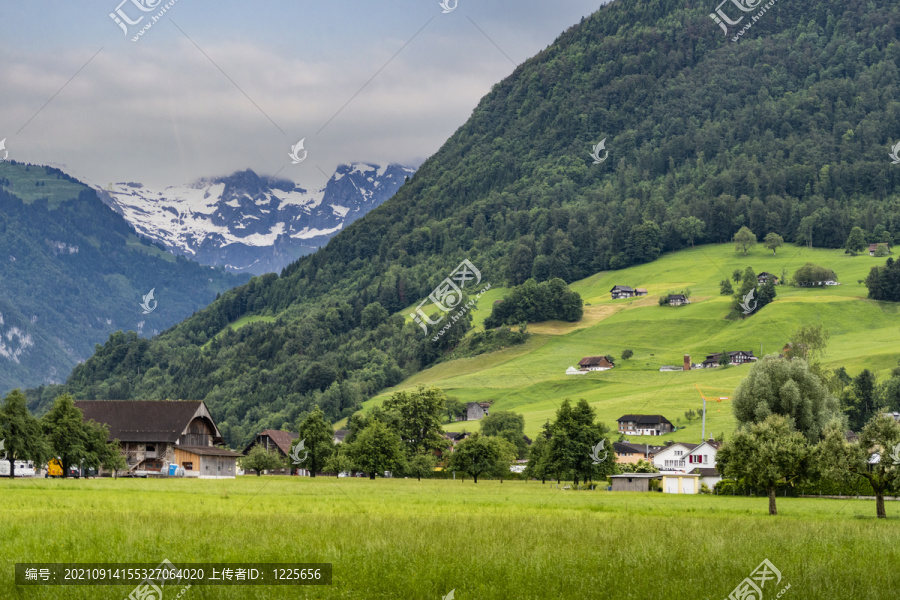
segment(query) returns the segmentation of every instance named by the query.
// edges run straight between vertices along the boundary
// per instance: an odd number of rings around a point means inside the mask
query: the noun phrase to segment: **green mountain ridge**
[[[0,386],[3,390],[62,382],[75,365],[89,358],[97,343],[106,340],[110,334],[122,329],[140,330],[146,335],[161,332],[215,299],[217,294],[245,281],[247,277],[238,277],[176,257],[139,238],[125,220],[103,204],[93,190],[54,168],[0,162],[0,286]],[[145,315],[140,303],[152,288],[155,297],[146,305],[154,310]]]
[[[441,359],[466,332],[460,324],[433,344],[418,326],[396,313],[424,298],[466,257],[494,287],[557,277],[572,283],[602,271],[653,262],[660,254],[690,246],[678,227],[680,219],[693,216],[706,224],[694,243],[727,242],[742,225],[761,236],[774,231],[788,242],[830,248],[841,247],[853,225],[864,227],[871,242],[900,235],[900,172],[886,156],[894,140],[900,139],[900,8],[885,1],[822,2],[813,6],[782,2],[765,14],[739,42],[734,44],[708,16],[715,6],[657,0],[648,2],[614,1],[562,34],[554,44],[521,65],[479,102],[471,117],[393,198],[339,234],[323,249],[290,265],[280,274],[256,278],[152,341],[114,338],[74,372],[64,387],[29,392],[32,407],[40,409],[61,389],[83,398],[186,398],[207,400],[229,443],[238,446],[264,427],[288,427],[316,403],[332,418],[347,417],[364,400]],[[590,150],[602,139],[610,155],[594,165]],[[228,325],[250,316],[274,317],[231,330]]]

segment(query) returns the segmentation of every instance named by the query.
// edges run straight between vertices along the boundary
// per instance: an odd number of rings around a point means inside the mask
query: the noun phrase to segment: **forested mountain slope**
[[[153,341],[116,338],[72,374],[66,388],[82,398],[206,398],[231,443],[243,442],[262,427],[280,427],[317,402],[334,418],[354,410],[359,400],[436,360],[463,333],[459,330],[433,343],[416,325],[388,315],[419,302],[466,257],[494,284],[560,277],[570,282],[600,270],[651,261],[662,252],[688,246],[677,225],[680,218],[694,216],[706,224],[695,242],[725,242],[744,224],[761,236],[776,231],[789,242],[839,247],[855,224],[875,240],[900,234],[900,169],[887,155],[900,136],[900,6],[885,0],[775,4],[735,43],[709,17],[715,5],[671,0],[615,0],[569,31],[499,84],[477,105],[472,116],[393,198],[339,234],[324,249],[287,267],[282,274],[259,277]],[[250,315],[267,316],[233,331],[225,326]],[[30,393],[33,405],[44,405],[56,389]],[[596,165],[589,152],[603,139],[605,146]]]

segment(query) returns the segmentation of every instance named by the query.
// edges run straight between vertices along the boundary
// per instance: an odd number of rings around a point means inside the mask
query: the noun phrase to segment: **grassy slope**
[[[897,517],[876,522],[873,501],[778,498],[779,517],[768,517],[764,498],[565,491],[535,482],[383,480],[319,478],[243,477],[236,480],[0,481],[0,495],[5,499],[0,518],[0,597],[122,600],[135,586],[13,587],[15,562],[174,562],[332,562],[335,584],[323,587],[194,586],[183,595],[184,600],[279,598],[439,599],[454,589],[457,600],[564,598],[718,600],[725,597],[766,557],[783,573],[780,587],[765,590],[766,600],[790,583],[786,598],[821,599],[837,597],[876,599],[896,597],[900,571],[871,564],[872,548],[884,566],[900,562]],[[888,502],[889,515],[897,515],[897,502]]]
[[[694,384],[733,391],[750,366],[688,372],[658,372],[660,365],[680,365],[685,353],[698,363],[709,353],[737,349],[778,353],[793,329],[803,323],[823,323],[832,336],[825,362],[831,367],[845,365],[852,376],[867,366],[883,375],[896,365],[900,349],[897,326],[900,321],[900,306],[866,300],[866,288],[859,283],[873,266],[885,261],[864,255],[851,258],[840,251],[785,247],[775,255],[759,246],[744,257],[730,245],[707,245],[663,256],[655,262],[618,271],[601,272],[571,285],[586,301],[585,319],[575,324],[552,322],[529,327],[535,334],[527,346],[441,364],[413,376],[394,389],[404,389],[420,384],[435,384],[463,401],[493,400],[495,410],[511,410],[525,414],[527,435],[535,434],[564,398],[586,398],[597,409],[599,418],[611,426],[624,413],[663,414],[674,423],[680,416],[683,428],[670,436],[677,440],[696,441],[702,436],[699,420],[688,426],[682,413],[703,406]],[[745,321],[725,321],[730,298],[718,295],[718,282],[746,266],[780,275],[784,267],[789,275],[807,261],[834,269],[843,285],[809,290],[779,285],[777,301]],[[633,349],[635,356],[607,372],[567,377],[563,371],[586,355],[611,354],[618,357],[625,348]],[[730,433],[735,426],[728,401],[708,407],[707,434]],[[658,307],[658,295],[691,287],[693,304],[683,307]],[[615,283],[648,288],[649,297],[612,301],[607,292]],[[377,405],[394,390],[389,390],[366,405]],[[495,297],[491,297],[478,314],[482,319]],[[467,430],[477,429],[478,423],[465,423]],[[460,429],[463,424],[454,424],[447,429]]]
[[[49,208],[54,209],[58,207],[60,203],[77,197],[85,186],[65,179],[59,179],[45,167],[31,165],[27,166],[19,164],[14,168],[4,169],[3,174],[10,184],[2,186],[23,200],[24,204],[30,204],[41,198],[47,198]],[[40,180],[45,184],[41,186],[35,185],[36,178]]]

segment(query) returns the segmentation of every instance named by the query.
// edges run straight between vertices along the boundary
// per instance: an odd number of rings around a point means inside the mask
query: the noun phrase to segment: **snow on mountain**
[[[142,235],[161,244],[170,251],[187,256],[203,264],[222,266],[231,271],[259,274],[278,271],[301,256],[313,252],[339,231],[392,196],[415,169],[393,164],[385,166],[358,163],[340,166],[322,189],[307,190],[288,180],[261,177],[249,169],[226,177],[204,178],[190,184],[151,190],[139,183],[121,182],[97,191],[103,201],[124,217]]]

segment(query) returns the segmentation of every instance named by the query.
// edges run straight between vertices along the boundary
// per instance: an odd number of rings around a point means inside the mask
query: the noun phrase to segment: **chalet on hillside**
[[[734,366],[749,363],[757,360],[752,351],[732,351],[726,353],[728,358],[728,364]],[[715,353],[713,354],[707,355],[706,359],[701,363],[703,368],[714,368],[719,366],[720,360],[722,353]]]
[[[628,286],[624,286],[616,285],[610,291],[612,300],[626,298],[630,298],[635,296],[635,292],[634,288]]]
[[[669,294],[668,297],[668,304],[671,306],[679,306],[689,304],[690,302],[686,296],[682,294]]]
[[[878,250],[878,246],[882,245],[885,246],[889,253],[891,245],[887,243],[875,243],[869,245],[869,256],[875,256]]]
[[[579,362],[579,368],[584,371],[601,371],[608,370],[614,367],[614,364],[608,360],[605,356],[594,356],[592,357],[584,357]]]
[[[110,441],[118,439],[126,459],[128,473],[143,475],[162,475],[168,473],[168,465],[175,464],[184,469],[185,476],[203,478],[234,478],[236,473],[236,459],[242,455],[216,446],[224,441],[203,401],[137,401],[94,400],[75,402],[75,406],[83,412],[84,420],[108,425]]]
[[[763,285],[767,284],[771,280],[777,286],[779,282],[779,278],[773,274],[768,272],[762,272],[758,274],[758,284]]]
[[[671,422],[661,415],[640,415],[628,414],[617,419],[619,433],[630,435],[644,435],[657,436],[672,432],[674,428]]]
[[[346,437],[350,432],[349,430],[340,429],[335,431],[333,440],[335,444],[343,443]]]
[[[646,296],[648,293],[647,289],[641,288],[635,288],[634,291],[634,295],[639,297],[640,296]]]
[[[469,421],[482,419],[489,414],[490,402],[468,402],[466,405],[466,413],[457,417],[455,421]]]

